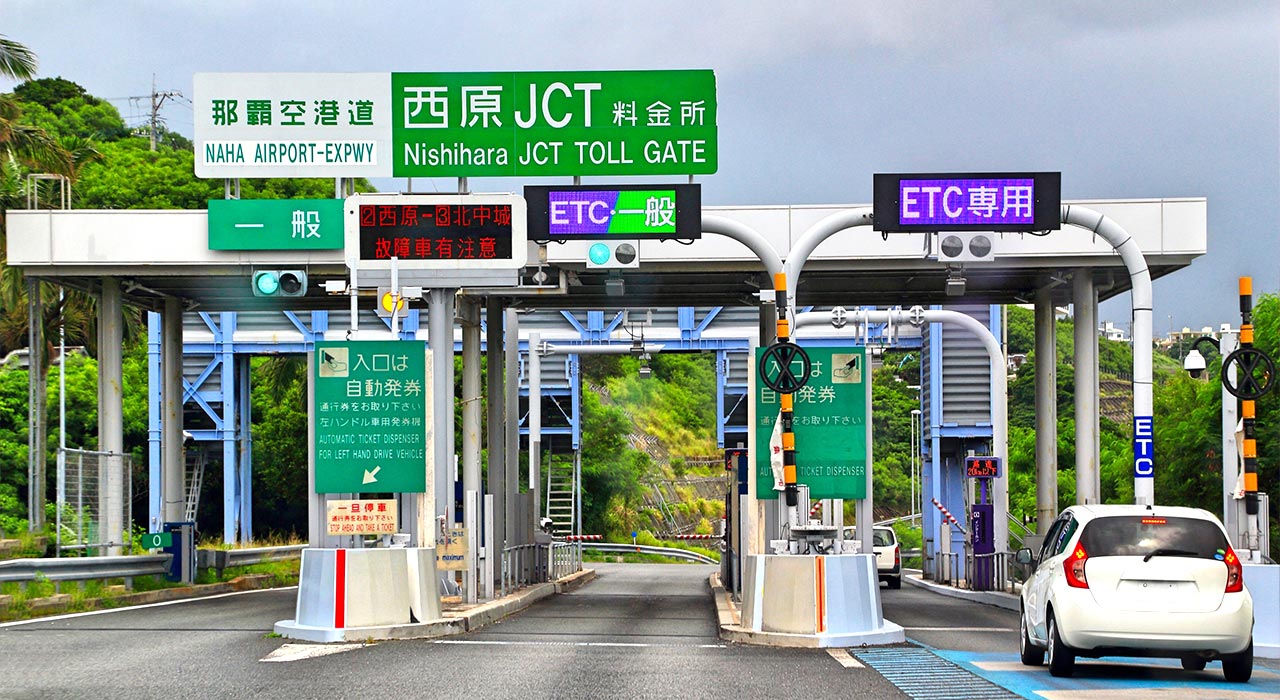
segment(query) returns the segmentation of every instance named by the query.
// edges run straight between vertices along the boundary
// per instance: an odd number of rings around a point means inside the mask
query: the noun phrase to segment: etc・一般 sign
[[[1008,232],[1054,230],[1060,228],[1061,175],[1055,172],[1029,173],[915,174],[875,174],[874,179],[874,230],[903,232],[976,231]]]
[[[700,185],[604,185],[574,186],[526,186],[524,191],[528,214],[528,237],[533,240],[598,240],[622,238],[633,239],[697,239],[701,237],[701,208]]]

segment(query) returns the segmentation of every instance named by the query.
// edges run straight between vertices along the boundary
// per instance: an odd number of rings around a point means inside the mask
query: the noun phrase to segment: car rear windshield
[[[873,546],[881,546],[879,547],[892,546],[894,543],[894,536],[890,531],[875,529],[877,530],[873,530]]]
[[[1229,545],[1222,531],[1211,521],[1193,518],[1146,516],[1114,516],[1097,518],[1087,523],[1080,541],[1089,556],[1145,556],[1159,550],[1162,555],[1208,558],[1221,558]]]

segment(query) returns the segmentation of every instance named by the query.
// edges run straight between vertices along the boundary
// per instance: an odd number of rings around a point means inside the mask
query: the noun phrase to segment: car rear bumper
[[[1063,644],[1080,651],[1106,650],[1110,653],[1125,649],[1177,655],[1181,652],[1213,652],[1219,654],[1230,654],[1243,651],[1251,641],[1253,621],[1252,601],[1248,594],[1227,594],[1219,608],[1210,612],[1127,612],[1097,607],[1088,591],[1072,589],[1071,594],[1058,599],[1054,610]]]

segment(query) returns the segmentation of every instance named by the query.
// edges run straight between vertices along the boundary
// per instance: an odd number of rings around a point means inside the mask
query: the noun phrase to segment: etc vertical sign
[[[1060,173],[978,173],[974,174],[875,174],[874,179],[874,231],[932,232],[937,231],[1004,231],[1008,232],[1054,230],[1060,228]]]

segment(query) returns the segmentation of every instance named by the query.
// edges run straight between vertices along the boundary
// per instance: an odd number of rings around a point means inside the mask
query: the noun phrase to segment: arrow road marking
[[[377,481],[377,475],[381,468],[380,466],[376,466],[372,471],[366,469],[364,473],[362,484],[367,484],[372,483]]]

